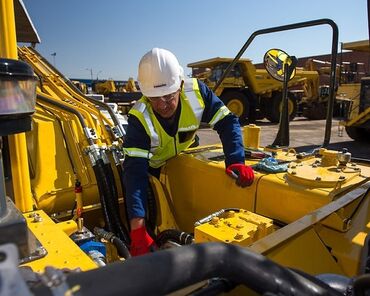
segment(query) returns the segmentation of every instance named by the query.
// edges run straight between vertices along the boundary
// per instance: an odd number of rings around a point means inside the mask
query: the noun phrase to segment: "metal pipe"
[[[41,95],[37,95],[37,99],[45,103],[56,106],[61,109],[70,113],[75,114],[78,119],[80,123],[87,138],[87,140],[90,145],[94,145],[94,142],[92,138],[90,137],[88,131],[87,133],[88,128],[87,127],[84,119],[80,113],[71,107],[67,106],[67,105],[48,98],[45,96]]]

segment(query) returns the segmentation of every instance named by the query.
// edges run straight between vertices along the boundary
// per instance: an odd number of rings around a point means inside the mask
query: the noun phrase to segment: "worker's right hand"
[[[237,163],[229,165],[226,169],[226,173],[231,177],[236,179],[236,184],[241,187],[245,187],[249,186],[253,183],[254,177],[254,173],[252,168],[251,167],[244,164],[238,163]]]
[[[130,248],[130,252],[132,256],[137,256],[145,254],[149,252],[155,245],[154,241],[147,232],[145,226],[143,226],[137,229],[131,230],[130,234],[131,242]]]

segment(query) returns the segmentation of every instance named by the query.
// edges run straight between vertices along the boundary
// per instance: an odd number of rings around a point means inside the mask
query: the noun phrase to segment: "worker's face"
[[[176,110],[178,106],[180,95],[180,88],[179,90],[173,93],[164,96],[158,97],[148,97],[148,99],[154,111],[159,114],[162,118],[170,118],[174,115]]]

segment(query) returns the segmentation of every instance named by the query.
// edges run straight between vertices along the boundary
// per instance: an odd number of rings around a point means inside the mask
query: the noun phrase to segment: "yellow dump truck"
[[[340,101],[344,114],[344,120],[340,123],[344,126],[347,133],[351,138],[357,141],[370,141],[370,94],[369,90],[370,86],[370,77],[366,76],[364,72],[360,77],[357,67],[353,67],[353,69],[347,67],[347,71],[340,71],[346,75],[346,78],[351,77],[351,79],[341,79],[341,82],[338,87],[336,98],[339,103]],[[370,53],[370,49],[369,40],[364,40],[360,41],[343,43],[342,48],[346,50],[359,51]]]
[[[279,122],[281,111],[282,83],[270,77],[265,69],[256,69],[251,60],[247,59],[240,59],[224,80],[221,85],[217,88],[216,93],[232,112],[238,116],[243,123],[248,118],[251,123],[256,119],[266,118],[272,122]],[[233,59],[217,57],[188,64],[187,66],[192,68],[192,76],[201,79],[212,89],[220,78],[222,74]],[[308,90],[314,89],[318,90],[319,80],[319,76],[317,71],[309,71],[301,69],[297,69],[295,78],[289,81],[289,88],[296,87]],[[288,106],[290,121],[297,115],[297,107],[299,98],[292,93],[289,94],[289,106]],[[310,97],[319,95],[315,92],[310,94]]]
[[[245,149],[251,157],[254,151],[265,158],[246,157],[245,163],[255,168],[255,179],[251,187],[239,188],[225,173],[222,145],[196,147],[185,151],[162,166],[160,178],[151,178],[148,224],[152,229],[158,248],[148,255],[131,258],[124,207],[125,199],[122,183],[124,129],[112,110],[106,104],[84,96],[72,83],[33,48],[17,46],[17,42],[38,42],[37,34],[21,1],[0,0],[0,138],[0,291],[1,295],[169,295],[213,295],[223,293],[239,295],[346,295],[343,291],[354,291],[359,295],[368,287],[370,202],[370,168],[368,160],[352,161],[350,151],[336,151],[322,147],[313,151],[296,152],[292,147],[260,147],[255,127],[245,127]],[[327,24],[337,28],[332,21],[325,19],[310,22],[287,25],[285,29]],[[268,28],[262,32],[273,32],[279,28]],[[106,117],[101,109],[105,109],[111,118]]]

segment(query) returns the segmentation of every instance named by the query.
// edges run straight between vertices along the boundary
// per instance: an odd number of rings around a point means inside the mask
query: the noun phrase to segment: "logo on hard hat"
[[[159,85],[155,85],[152,87],[157,88],[167,86],[167,84],[161,84]]]

